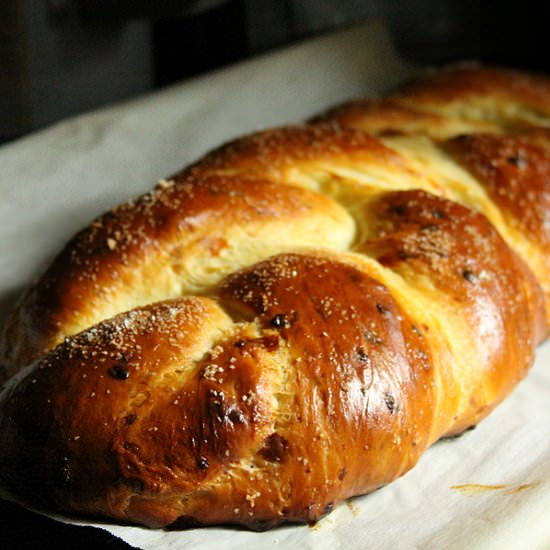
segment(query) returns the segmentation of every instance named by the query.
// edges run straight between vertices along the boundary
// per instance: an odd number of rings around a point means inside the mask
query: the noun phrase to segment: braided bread
[[[19,494],[44,507],[149,526],[237,524],[260,530],[285,522],[314,522],[343,499],[382,487],[412,468],[426,448],[441,437],[456,435],[479,422],[506,397],[530,369],[537,344],[547,336],[550,307],[550,79],[487,68],[457,67],[425,75],[383,99],[357,101],[338,107],[303,124],[256,133],[222,146],[143,196],[103,215],[75,236],[20,301],[4,329],[0,342],[2,377],[6,381],[0,404],[0,474]]]

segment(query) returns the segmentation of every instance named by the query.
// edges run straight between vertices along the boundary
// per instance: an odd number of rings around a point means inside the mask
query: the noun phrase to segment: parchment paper
[[[12,304],[14,299],[74,232],[111,206],[149,189],[157,179],[168,175],[220,143],[248,131],[301,120],[337,102],[353,97],[379,94],[407,76],[412,70],[397,57],[384,27],[373,21],[318,38],[108,109],[74,118],[0,149],[0,318]],[[314,527],[291,526],[260,533],[222,528],[197,529],[175,532],[93,523],[139,548],[255,549],[260,548],[341,549],[353,547],[375,549],[550,549],[550,345],[542,346],[534,369],[509,399],[474,430],[457,439],[434,444],[410,473],[382,490],[344,504]],[[5,489],[0,489],[0,497],[14,499]],[[83,524],[53,515],[59,521]]]

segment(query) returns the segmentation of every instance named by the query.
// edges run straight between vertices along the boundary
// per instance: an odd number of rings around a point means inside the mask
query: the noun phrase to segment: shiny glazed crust
[[[413,467],[426,448],[442,436],[456,435],[480,421],[513,390],[532,365],[536,345],[547,336],[550,307],[550,82],[547,78],[494,69],[456,67],[427,74],[385,98],[350,102],[301,125],[264,131],[228,143],[169,179],[160,181],[154,190],[105,214],[75,236],[21,299],[3,331],[0,344],[2,377],[6,383],[0,399],[0,475],[23,497],[44,508],[150,526],[236,524],[260,530],[285,522],[314,522],[344,499],[384,486]]]

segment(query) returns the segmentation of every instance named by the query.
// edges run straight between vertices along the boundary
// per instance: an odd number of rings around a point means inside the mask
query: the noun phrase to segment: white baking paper
[[[373,21],[303,43],[144,97],[63,122],[44,131],[0,148],[0,321],[16,297],[74,232],[109,207],[149,189],[159,178],[167,176],[225,140],[255,129],[299,121],[347,98],[379,94],[409,75],[412,69],[400,61],[383,26]],[[342,505],[315,526],[288,526],[261,533],[225,528],[196,529],[174,532],[96,523],[86,524],[106,529],[130,544],[145,549],[232,549],[309,548],[334,550],[351,548],[386,549],[523,549],[536,550],[550,547],[550,343],[540,348],[534,369],[513,395],[476,429],[455,440],[439,442],[427,451],[416,468],[399,480],[377,492]],[[4,488],[0,493],[3,498],[14,499]],[[53,515],[58,521],[75,522]]]

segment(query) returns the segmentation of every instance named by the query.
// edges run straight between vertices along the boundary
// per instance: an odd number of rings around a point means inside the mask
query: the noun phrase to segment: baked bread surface
[[[497,69],[459,67],[429,73],[384,98],[354,101],[333,109],[304,124],[259,132],[224,145],[185,170],[159,182],[153,191],[108,212],[77,234],[20,300],[3,331],[0,344],[2,377],[6,384],[0,398],[0,475],[23,497],[46,508],[150,526],[236,524],[260,530],[285,522],[314,522],[342,500],[384,486],[413,467],[426,448],[441,437],[455,435],[476,424],[500,403],[529,371],[537,345],[547,336],[550,299],[550,133],[550,79]]]

